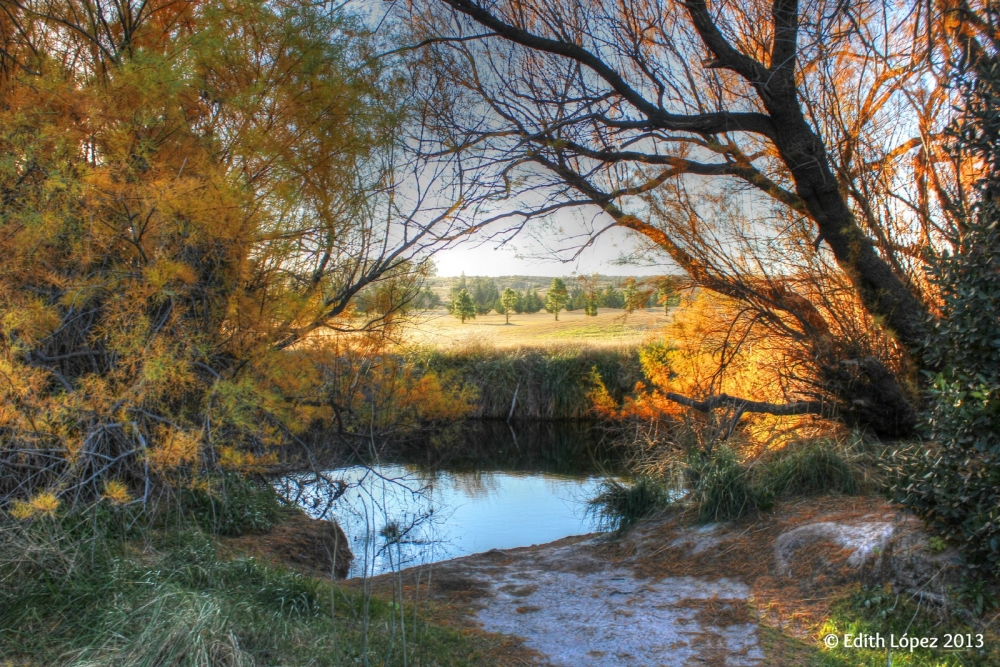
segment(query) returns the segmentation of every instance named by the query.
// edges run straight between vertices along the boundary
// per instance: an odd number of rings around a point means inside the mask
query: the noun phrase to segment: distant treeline
[[[592,308],[628,309],[662,307],[668,310],[677,303],[680,277],[666,276],[636,279],[632,277],[605,277],[596,276],[556,279],[567,288],[567,298],[564,309],[570,311]],[[532,278],[515,276],[498,278],[482,277],[467,277],[463,275],[456,279],[432,279],[428,282],[445,282],[443,286],[426,284],[411,304],[416,310],[432,310],[443,306],[450,310],[461,292],[465,289],[471,297],[477,314],[484,315],[494,311],[502,315],[509,311],[501,300],[504,289],[510,288],[516,296],[511,313],[537,313],[544,309],[547,289],[539,289],[531,282]],[[441,297],[441,287],[447,287],[446,298]],[[539,283],[546,284],[547,279],[534,277]]]

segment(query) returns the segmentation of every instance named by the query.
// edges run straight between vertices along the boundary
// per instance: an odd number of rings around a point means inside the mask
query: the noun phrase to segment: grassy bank
[[[574,420],[594,418],[595,414],[592,393],[602,384],[613,398],[619,401],[644,378],[636,347],[611,347],[569,346],[554,348],[499,348],[481,345],[449,349],[421,349],[413,352],[412,363],[417,367],[476,388],[475,405],[471,417],[483,419],[508,419]]]
[[[126,512],[103,505],[67,516],[39,516],[27,522],[4,517],[0,526],[0,665],[250,666],[261,665],[492,665],[509,640],[480,633],[468,633],[428,621],[423,599],[416,608],[412,600],[384,599],[273,563],[235,553],[195,517],[174,517],[155,526],[135,527]]]
[[[825,437],[792,442],[777,450],[760,449],[751,457],[742,457],[729,443],[719,443],[710,451],[672,447],[665,451],[640,451],[632,467],[637,476],[633,482],[607,481],[600,494],[590,501],[592,511],[611,529],[624,528],[667,507],[689,511],[698,523],[722,522],[753,518],[772,509],[776,502],[799,497],[826,495],[882,495],[888,491],[883,471],[883,448],[854,437],[837,438]],[[684,425],[676,425],[673,433],[683,432]]]

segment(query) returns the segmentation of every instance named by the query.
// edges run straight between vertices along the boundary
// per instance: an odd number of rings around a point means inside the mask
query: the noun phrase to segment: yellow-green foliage
[[[367,192],[386,178],[377,165],[400,111],[388,94],[390,76],[370,64],[362,31],[316,4],[289,0],[227,0],[100,3],[93,0],[42,0],[4,7],[0,79],[0,499],[21,497],[20,514],[46,511],[46,498],[146,495],[145,475],[183,476],[207,464],[249,469],[270,459],[269,446],[332,414],[320,401],[321,378],[299,342],[316,329],[357,320],[351,301],[362,287],[412,286],[413,264],[387,260],[372,270],[367,249],[382,247]],[[370,318],[391,323],[392,303]]]

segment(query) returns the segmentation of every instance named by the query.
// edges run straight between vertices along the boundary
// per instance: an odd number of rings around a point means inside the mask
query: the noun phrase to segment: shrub
[[[959,548],[969,568],[979,575],[996,575],[1000,570],[1000,318],[997,306],[1000,301],[1000,213],[997,196],[1000,184],[1000,65],[994,57],[983,56],[960,83],[968,94],[963,115],[952,129],[963,157],[979,160],[986,166],[986,175],[980,183],[976,217],[952,238],[954,252],[935,253],[930,258],[929,280],[940,289],[941,311],[922,353],[927,366],[938,369],[930,388],[927,433],[936,444],[916,455],[902,457],[903,480],[897,487],[901,501],[929,521],[935,530]]]

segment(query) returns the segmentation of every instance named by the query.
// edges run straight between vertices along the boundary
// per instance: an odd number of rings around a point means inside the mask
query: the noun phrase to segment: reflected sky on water
[[[355,557],[349,577],[377,574],[489,550],[541,544],[564,537],[595,531],[594,523],[586,513],[586,501],[595,495],[601,477],[494,471],[459,472],[422,469],[411,465],[385,465],[369,467],[355,466],[324,471],[320,480],[312,473],[293,474],[278,481],[275,486],[287,499],[294,500],[314,518],[335,518],[346,531]]]

